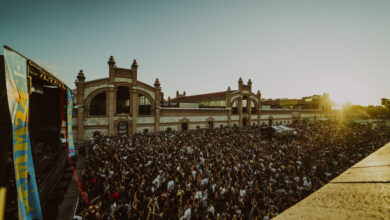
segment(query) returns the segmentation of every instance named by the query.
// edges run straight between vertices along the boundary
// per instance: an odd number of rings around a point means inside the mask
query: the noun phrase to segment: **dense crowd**
[[[330,122],[319,122],[314,124],[300,125],[296,127],[297,133],[295,137],[278,137],[268,138],[261,136],[259,127],[228,127],[213,129],[199,129],[179,132],[173,131],[168,132],[135,134],[129,137],[105,137],[98,135],[93,138],[84,146],[86,154],[82,185],[90,201],[90,205],[81,199],[79,213],[85,219],[157,219],[270,219],[316,190],[348,168],[390,140],[390,130],[374,129],[365,125],[342,125]]]

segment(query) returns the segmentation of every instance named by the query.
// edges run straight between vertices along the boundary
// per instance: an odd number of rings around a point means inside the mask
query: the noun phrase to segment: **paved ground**
[[[327,184],[303,200],[274,218],[275,220],[284,219],[390,219],[390,143],[373,153],[347,170]]]
[[[73,215],[75,211],[76,206],[79,195],[81,195],[80,192],[79,188],[74,176],[73,176],[71,181],[70,181],[66,191],[64,195],[64,198],[62,202],[58,207],[58,211],[57,220],[73,220]],[[81,169],[84,165],[84,158],[79,158],[77,162],[76,168],[76,172],[79,179],[81,182]]]

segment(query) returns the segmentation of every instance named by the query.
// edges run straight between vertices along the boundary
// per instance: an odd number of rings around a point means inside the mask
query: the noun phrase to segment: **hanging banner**
[[[72,124],[72,117],[73,103],[71,95],[71,91],[68,87],[67,92],[67,129],[68,147],[68,153],[69,157],[71,157],[75,156],[75,151],[73,139]]]
[[[19,219],[42,219],[42,215],[35,175],[33,160],[31,152],[29,133],[28,131],[29,97],[27,86],[27,60],[16,52],[6,49],[5,47],[4,52],[6,80],[8,103],[11,117],[13,133],[13,154],[16,184],[17,188],[18,208],[18,213]]]

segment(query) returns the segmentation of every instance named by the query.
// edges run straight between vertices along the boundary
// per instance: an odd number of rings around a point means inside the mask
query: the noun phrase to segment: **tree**
[[[390,99],[384,98],[382,98],[381,101],[382,106],[368,106],[367,108],[367,112],[372,118],[381,119],[390,119]]]
[[[386,109],[384,115],[385,113],[385,118],[390,119],[390,99],[386,98],[382,98],[381,101],[382,106]]]
[[[380,119],[386,118],[385,117],[386,113],[386,109],[382,106],[372,106],[372,105],[367,107],[367,112],[370,116],[371,118]]]
[[[386,98],[382,98],[381,100],[381,104],[386,107],[386,108],[390,110],[390,99]]]

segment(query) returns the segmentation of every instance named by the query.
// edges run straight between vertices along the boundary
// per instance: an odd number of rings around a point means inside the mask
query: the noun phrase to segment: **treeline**
[[[377,106],[368,106],[367,109],[367,113],[372,117],[370,118],[383,119],[390,119],[390,99],[384,98],[382,98],[381,100],[381,104],[383,105]]]
[[[390,119],[390,99],[386,98],[382,98],[381,101],[381,105],[375,106],[371,105],[369,106],[351,105],[343,106],[343,111],[346,117],[348,118],[352,118],[373,119]]]

